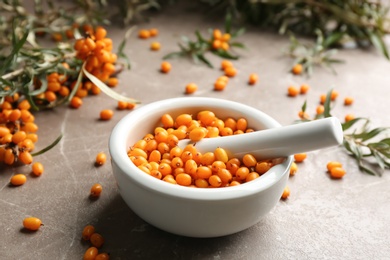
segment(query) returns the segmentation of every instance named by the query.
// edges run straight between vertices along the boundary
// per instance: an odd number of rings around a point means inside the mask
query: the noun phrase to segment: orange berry
[[[90,194],[92,197],[99,197],[102,191],[102,185],[98,184],[95,184],[91,187]]]
[[[330,172],[330,176],[335,179],[341,179],[346,173],[346,172],[343,168],[339,167],[335,167],[331,168]]]
[[[31,164],[33,162],[33,158],[29,151],[21,151],[23,152],[19,152],[18,158],[22,163],[27,164]]]
[[[297,162],[303,162],[306,158],[307,157],[306,153],[300,153],[298,154],[294,154],[294,161]]]
[[[213,32],[213,38],[216,39],[221,39],[222,35],[221,31],[218,29],[214,29]]]
[[[95,227],[91,225],[86,225],[88,226],[85,226],[82,232],[82,238],[87,241],[89,241],[91,237],[91,235],[95,233]]]
[[[162,45],[158,42],[152,42],[150,46],[150,49],[154,51],[160,50],[161,46]]]
[[[344,100],[344,105],[348,106],[352,104],[354,101],[355,100],[351,97],[346,97]]]
[[[150,37],[150,31],[144,29],[140,29],[138,34],[139,38],[144,39],[146,39]]]
[[[224,69],[225,76],[229,77],[233,77],[236,76],[237,72],[237,70],[233,67],[228,67]]]
[[[102,110],[100,113],[100,119],[103,120],[109,120],[113,117],[114,113],[113,111],[109,109],[104,109],[106,110]]]
[[[338,98],[339,93],[337,91],[333,90],[332,89],[331,95],[331,99],[332,101],[336,100],[337,96]]]
[[[248,82],[248,84],[252,85],[256,84],[256,83],[258,80],[258,75],[254,73],[250,74]]]
[[[161,63],[161,72],[166,73],[168,73],[171,69],[171,64],[169,62],[165,61]]]
[[[296,163],[294,162],[292,162],[289,173],[290,176],[294,176],[298,169],[298,167]]]
[[[332,162],[328,162],[327,165],[327,170],[330,172],[332,168],[336,167],[340,167],[341,169],[342,165],[340,162],[336,161],[330,161]]]
[[[185,94],[192,94],[196,92],[198,88],[198,86],[194,83],[190,83],[186,85],[185,90]]]
[[[93,233],[90,238],[90,241],[93,246],[97,248],[103,247],[101,246],[104,244],[104,240],[103,236],[98,233]]]
[[[345,122],[351,121],[351,120],[355,119],[355,116],[352,114],[347,114],[345,117]]]
[[[107,34],[107,32],[103,27],[99,26],[98,26],[95,31],[95,36],[94,34],[96,41],[101,40],[105,38]]]
[[[305,84],[302,84],[300,87],[300,94],[306,94],[310,88],[309,85]]]
[[[316,109],[316,114],[319,115],[324,113],[324,106],[322,105],[318,105]]]
[[[287,186],[286,186],[283,191],[281,198],[282,199],[284,200],[288,198],[290,194],[290,188]]]
[[[301,74],[303,70],[303,66],[300,64],[295,64],[292,69],[292,73],[296,75],[300,75]]]
[[[151,37],[157,36],[159,32],[158,33],[158,29],[154,28],[151,28],[149,31]]]
[[[10,183],[15,186],[19,186],[24,184],[25,182],[26,184],[27,179],[25,175],[23,174],[17,174],[13,176],[12,176],[10,180]]]
[[[23,220],[23,224],[24,228],[32,231],[36,231],[37,230],[43,225],[41,220],[39,218],[33,217],[28,217]]]
[[[214,90],[219,91],[221,91],[225,89],[227,84],[226,83],[226,82],[221,80],[217,80],[214,84]]]
[[[95,247],[91,247],[89,248],[88,248],[84,254],[83,259],[84,260],[95,260],[98,254],[98,249]]]
[[[100,165],[99,166],[104,164],[106,162],[107,158],[106,154],[103,152],[99,152],[96,157],[95,161],[96,165]]]
[[[107,84],[109,87],[113,87],[117,86],[119,82],[118,78],[112,77],[110,77],[107,82]]]
[[[287,92],[288,90],[288,95],[292,97],[294,97],[298,95],[299,93],[299,91],[297,87],[293,86],[289,86]]]
[[[177,184],[178,184],[182,186],[187,186],[191,185],[192,181],[192,179],[190,175],[186,173],[181,173],[176,176],[176,180]]]
[[[71,99],[70,103],[70,106],[73,108],[77,108],[75,109],[79,108],[82,104],[83,103],[81,98],[80,98],[76,96],[75,96]]]
[[[41,176],[44,171],[44,168],[42,164],[38,162],[34,162],[36,163],[33,163],[32,168],[32,173],[36,176]]]
[[[224,70],[228,67],[233,67],[233,65],[231,61],[227,60],[222,60],[221,65],[221,69]]]

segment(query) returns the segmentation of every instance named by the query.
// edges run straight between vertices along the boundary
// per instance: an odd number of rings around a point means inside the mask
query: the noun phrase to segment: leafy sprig
[[[231,26],[232,20],[232,16],[228,13],[225,20],[225,32],[223,33],[218,29],[208,29],[209,37],[207,38],[202,35],[197,29],[195,33],[196,40],[190,40],[187,36],[182,36],[182,42],[177,43],[181,51],[169,53],[162,58],[164,59],[169,59],[175,57],[188,57],[192,59],[195,63],[203,63],[212,69],[214,67],[210,61],[206,58],[206,54],[210,53],[225,59],[237,60],[240,57],[231,49],[236,48],[240,48],[244,49],[246,48],[244,44],[240,42],[234,41],[234,40],[245,32],[245,28],[241,28],[233,32]]]
[[[325,38],[323,34],[320,30],[316,30],[317,38],[313,44],[312,42],[305,44],[299,41],[294,35],[295,34],[290,33],[290,43],[289,48],[284,52],[289,56],[294,59],[293,65],[297,64],[301,64],[303,67],[303,71],[310,77],[313,73],[315,66],[323,66],[329,69],[334,73],[336,73],[332,65],[338,63],[343,63],[343,61],[339,59],[333,58],[337,53],[337,49],[329,47],[333,45],[338,41],[338,37],[342,37],[342,34],[338,35],[332,35]]]
[[[380,127],[372,128],[369,119],[359,117],[346,122],[342,123],[342,128],[344,133],[343,146],[349,155],[351,155],[356,161],[360,170],[369,174],[380,176],[385,169],[390,169],[390,140],[389,136],[390,132],[390,127]],[[313,120],[321,118],[331,117],[332,102],[331,97],[332,89],[327,93],[324,105],[324,112],[316,116]],[[306,100],[301,109],[303,113],[306,111]],[[309,121],[306,117],[303,121]]]

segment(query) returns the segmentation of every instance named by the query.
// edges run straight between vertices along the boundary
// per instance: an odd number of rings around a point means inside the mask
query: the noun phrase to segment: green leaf
[[[236,42],[232,42],[231,44],[230,42],[230,46],[244,49],[248,49],[247,48],[243,43]]]
[[[225,31],[226,33],[230,33],[231,32],[232,16],[230,12],[227,12],[225,18]]]
[[[358,134],[353,134],[352,136],[356,139],[361,139],[362,143],[363,142],[372,138],[373,138],[382,132],[387,130],[390,128],[380,127],[372,130],[371,131]]]
[[[132,103],[140,103],[140,101],[130,98],[124,96],[114,91],[109,87],[101,81],[96,77],[90,73],[85,69],[85,62],[82,68],[82,71],[90,81],[100,88],[102,92],[103,92],[107,95],[116,100],[121,101]]]
[[[306,99],[301,108],[302,113],[303,112],[307,111],[306,110],[307,105],[307,101]]]
[[[344,36],[344,32],[341,32],[337,31],[335,32],[334,32],[328,36],[323,40],[322,45],[324,48],[328,48],[340,42],[340,41],[343,37]]]
[[[197,56],[199,59],[200,60],[208,66],[208,67],[213,68],[214,68],[212,64],[203,56],[205,55],[199,54]]]
[[[390,59],[390,58],[387,47],[383,40],[383,39],[378,33],[367,30],[366,33],[367,33],[369,37],[371,42],[376,48],[378,50],[388,59]]]
[[[33,156],[37,156],[42,154],[48,151],[53,148],[53,147],[59,143],[63,136],[63,134],[61,133],[54,142],[49,145],[41,150],[37,152],[30,154]]]
[[[330,110],[331,112],[331,106],[330,108],[331,100],[331,96],[333,89],[332,89],[327,93],[326,98],[324,104],[324,115],[325,119],[327,117],[331,117]]]
[[[368,120],[367,118],[355,118],[347,122],[343,123],[342,122],[342,127],[343,131],[345,131],[349,129],[351,127],[356,123],[362,120],[365,120],[367,124]]]
[[[236,60],[240,57],[236,56],[235,56],[223,50],[219,49],[212,52],[213,53],[218,56],[224,58],[229,59]]]
[[[162,57],[164,58],[161,59],[168,59],[176,57],[180,57],[184,56],[184,53],[182,52],[173,52],[171,53],[170,53]]]
[[[243,27],[239,29],[238,30],[231,34],[231,38],[233,39],[238,37],[245,33],[246,29]]]
[[[131,34],[135,29],[135,26],[132,27],[126,31],[124,38],[121,42],[118,47],[117,55],[126,61],[126,65],[125,63],[127,69],[130,69],[131,67],[130,61],[127,55],[125,54],[124,49],[126,45],[128,39]]]

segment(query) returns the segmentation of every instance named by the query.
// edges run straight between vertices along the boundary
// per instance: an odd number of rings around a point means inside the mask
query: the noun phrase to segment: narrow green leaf
[[[203,56],[205,55],[199,54],[198,55],[199,60],[200,60],[208,66],[208,67],[213,68],[214,68],[212,64]]]
[[[161,59],[168,59],[176,57],[180,57],[184,56],[184,53],[180,52],[173,52],[171,53],[170,53],[162,57],[164,58]]]
[[[225,31],[226,33],[230,33],[231,32],[232,16],[230,12],[229,11],[226,13],[225,20]]]
[[[48,151],[53,148],[53,147],[59,143],[63,136],[63,134],[61,133],[54,142],[49,145],[41,150],[37,152],[30,154],[33,156],[37,156],[42,154]]]
[[[366,30],[366,34],[367,33],[369,37],[371,42],[376,48],[378,50],[388,59],[390,59],[390,58],[387,47],[383,40],[383,39],[378,33],[369,31],[370,30]]]
[[[236,42],[232,42],[231,44],[230,42],[230,46],[244,49],[248,49],[247,48],[243,43]]]
[[[346,131],[347,130],[358,122],[362,120],[365,120],[367,123],[368,119],[366,118],[355,118],[347,122],[342,123],[342,127],[343,131]]]
[[[303,112],[307,111],[306,110],[307,105],[307,101],[306,99],[301,108],[302,113]]]
[[[326,98],[324,104],[324,115],[325,119],[327,117],[331,117],[330,110],[331,112],[331,106],[330,108],[331,102],[331,96],[333,89],[332,89],[327,93]]]
[[[238,30],[231,34],[231,38],[233,39],[238,37],[245,33],[246,29],[243,27],[239,29]]]
[[[85,62],[82,68],[83,73],[87,76],[88,79],[98,87],[107,95],[116,100],[121,101],[132,103],[140,103],[140,101],[130,98],[124,96],[114,91],[96,77],[90,73],[85,69]]]

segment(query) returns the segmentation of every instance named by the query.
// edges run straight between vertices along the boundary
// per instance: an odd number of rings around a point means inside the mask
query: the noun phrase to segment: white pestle
[[[241,158],[246,154],[250,153],[258,159],[266,159],[284,157],[298,153],[302,153],[338,145],[342,144],[343,138],[343,132],[340,121],[334,117],[327,117],[329,118],[320,119],[308,122],[304,122],[291,125],[267,129],[244,134],[221,137],[209,138],[205,138],[195,143],[197,150],[202,153],[208,152],[212,152],[219,147],[224,148],[228,153],[229,157],[233,156]],[[183,148],[188,144],[194,143],[189,139],[179,140],[179,147]]]

